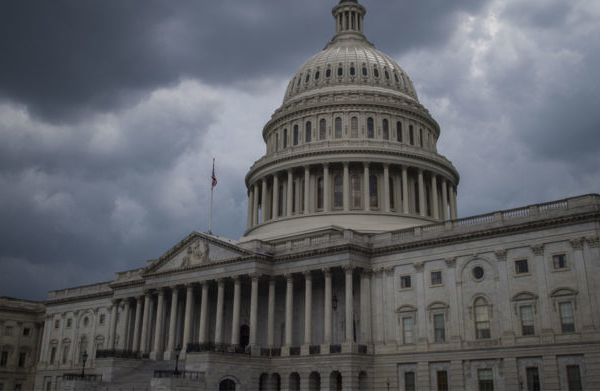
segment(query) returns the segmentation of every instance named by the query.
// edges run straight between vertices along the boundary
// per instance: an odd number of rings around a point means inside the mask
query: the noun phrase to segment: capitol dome
[[[253,165],[246,177],[249,198],[247,230],[242,240],[281,238],[289,235],[336,227],[351,229],[359,232],[374,233],[416,226],[456,218],[456,192],[459,176],[451,162],[437,152],[437,142],[440,136],[440,127],[420,101],[409,76],[393,59],[376,49],[363,34],[363,25],[366,9],[356,1],[342,0],[332,11],[335,22],[335,35],[323,50],[308,60],[290,80],[283,102],[263,129],[263,138],[266,144],[266,154]]]

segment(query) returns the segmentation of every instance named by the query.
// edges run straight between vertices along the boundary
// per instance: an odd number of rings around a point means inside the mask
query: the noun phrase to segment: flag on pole
[[[215,175],[215,160],[213,157],[213,166],[211,180],[212,178],[212,188],[216,187],[218,182],[217,183],[217,179]]]

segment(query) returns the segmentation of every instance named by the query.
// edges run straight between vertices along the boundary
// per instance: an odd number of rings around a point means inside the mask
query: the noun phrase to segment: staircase
[[[150,391],[150,383],[155,370],[173,370],[175,367],[175,361],[160,361],[144,360],[143,364],[129,372],[118,377],[109,383],[101,383],[96,387],[96,391]],[[180,362],[179,364],[183,367],[184,363]]]

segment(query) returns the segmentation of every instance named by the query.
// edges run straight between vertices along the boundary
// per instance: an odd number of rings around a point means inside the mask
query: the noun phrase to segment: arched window
[[[355,76],[356,72],[356,70],[354,66],[351,66],[350,69],[350,74],[351,76]]]
[[[310,80],[310,72],[307,72],[305,80],[305,83],[308,83]]]
[[[317,180],[317,209],[321,211],[324,207],[324,178],[320,176]]]
[[[413,125],[409,125],[409,141],[410,145],[414,145],[414,130]]]
[[[390,79],[390,75],[387,69],[384,70],[384,71],[386,79],[388,80]]]
[[[300,74],[298,78],[297,85],[298,86],[300,86],[302,77],[302,74]]]
[[[341,175],[336,175],[334,178],[334,207],[337,208],[342,208],[343,206],[343,179]]]
[[[317,372],[311,372],[309,376],[309,391],[317,391],[321,390],[321,378],[319,373]]]
[[[394,78],[396,83],[399,83],[399,79],[397,73],[394,72]]]
[[[288,130],[286,127],[283,132],[283,148],[287,148],[288,146]]]
[[[368,71],[365,65],[364,67],[363,65],[362,70],[362,75],[365,77],[369,76],[368,75]]]
[[[64,341],[63,339],[62,347],[61,362],[62,364],[66,364],[68,361],[68,359],[70,351],[70,347],[71,343],[69,339],[65,339]]]
[[[370,207],[374,208],[378,208],[379,207],[378,200],[378,179],[375,175],[371,175],[369,178],[369,191],[370,203]]]
[[[331,68],[328,68],[326,71],[326,78],[330,78],[331,76]]]
[[[311,142],[312,134],[312,123],[309,121],[308,121],[305,126],[305,139],[307,143]]]
[[[382,121],[383,135],[383,139],[385,140],[389,140],[389,123],[387,119],[385,119]]]
[[[358,118],[356,117],[352,117],[351,120],[351,138],[358,138]]]
[[[403,142],[403,137],[402,124],[399,120],[396,125],[397,125],[396,128],[397,141],[401,143]]]
[[[321,119],[319,125],[319,140],[325,140],[326,138],[326,121],[325,119]]]
[[[342,119],[339,117],[338,116],[335,120],[335,138],[338,139],[342,138]]]
[[[300,375],[295,372],[290,374],[289,379],[289,390],[292,391],[299,391],[300,389]]]
[[[476,339],[487,339],[491,338],[490,325],[490,310],[488,304],[484,298],[480,297],[475,300],[474,305],[475,331],[476,335]]]
[[[350,186],[351,184],[351,207],[354,208],[361,208],[361,179],[359,175],[352,175],[350,181],[351,181]]]
[[[390,175],[389,180],[389,199],[390,209],[394,210],[396,208],[395,201],[394,182],[394,180]]]
[[[341,66],[339,66],[337,70],[337,75],[338,77],[342,77],[343,75],[343,67]]]
[[[298,145],[299,141],[299,129],[298,125],[294,125],[293,132],[293,146]]]
[[[320,72],[318,69],[315,74],[315,75],[314,79],[317,80],[321,79],[320,78]]]
[[[369,117],[367,120],[367,137],[372,139],[373,137],[374,139],[374,122],[373,118]]]
[[[221,381],[219,385],[219,391],[235,391],[236,389],[236,385],[234,381],[230,379],[226,379],[222,381]]]
[[[373,73],[374,73],[374,77],[377,78],[379,78],[380,74],[379,75],[379,70],[376,68],[374,68]]]

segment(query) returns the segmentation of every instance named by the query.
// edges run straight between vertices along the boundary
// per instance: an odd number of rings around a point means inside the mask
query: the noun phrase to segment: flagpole
[[[209,227],[208,232],[210,234],[212,234],[212,224],[213,204],[213,197],[214,183],[212,178],[214,178],[214,174],[215,158],[213,158],[213,166],[211,182],[211,188],[210,207]]]

